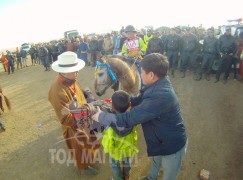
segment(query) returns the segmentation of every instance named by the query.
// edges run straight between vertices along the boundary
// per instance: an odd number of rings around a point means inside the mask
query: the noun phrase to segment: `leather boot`
[[[206,80],[209,81],[210,81],[210,74],[207,74],[206,76]]]
[[[202,79],[202,75],[198,75],[196,79],[196,81],[200,81]]]

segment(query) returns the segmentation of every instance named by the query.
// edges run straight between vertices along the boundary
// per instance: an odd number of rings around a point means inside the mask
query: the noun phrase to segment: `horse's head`
[[[97,64],[95,74],[95,91],[98,96],[102,96],[105,92],[116,80],[116,78],[114,74],[110,68],[109,63],[108,65],[105,61],[99,62],[101,61],[97,61]]]

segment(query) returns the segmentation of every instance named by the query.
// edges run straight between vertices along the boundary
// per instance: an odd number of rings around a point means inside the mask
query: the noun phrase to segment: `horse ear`
[[[106,63],[105,57],[104,59],[102,56],[102,59],[101,57],[99,61],[104,64]]]

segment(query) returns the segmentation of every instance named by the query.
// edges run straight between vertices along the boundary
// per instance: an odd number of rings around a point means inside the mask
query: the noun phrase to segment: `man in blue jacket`
[[[148,55],[141,61],[142,73],[141,75],[145,86],[140,92],[140,95],[131,98],[131,104],[133,107],[129,112],[118,114],[113,114],[105,113],[99,110],[93,117],[93,119],[106,126],[116,126],[119,128],[125,128],[132,127],[141,123],[147,147],[148,156],[152,157],[153,161],[148,176],[141,178],[145,180],[157,180],[159,169],[163,168],[163,180],[175,180],[178,174],[186,150],[187,140],[185,128],[181,114],[178,100],[171,83],[167,75],[169,67],[168,61],[166,57],[157,53],[153,53]]]

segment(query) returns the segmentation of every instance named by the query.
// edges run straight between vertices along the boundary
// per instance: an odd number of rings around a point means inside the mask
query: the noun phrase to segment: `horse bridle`
[[[115,73],[111,70],[109,63],[106,63],[104,64],[98,61],[96,62],[97,66],[96,67],[97,69],[102,67],[106,68],[108,72],[107,72],[109,75],[112,83],[106,87],[108,88],[113,85],[117,82],[117,78]],[[106,85],[106,83],[98,83],[100,84],[96,84],[99,85]],[[99,75],[98,74],[98,72],[95,72],[95,76]],[[98,69],[97,71],[99,71]]]

